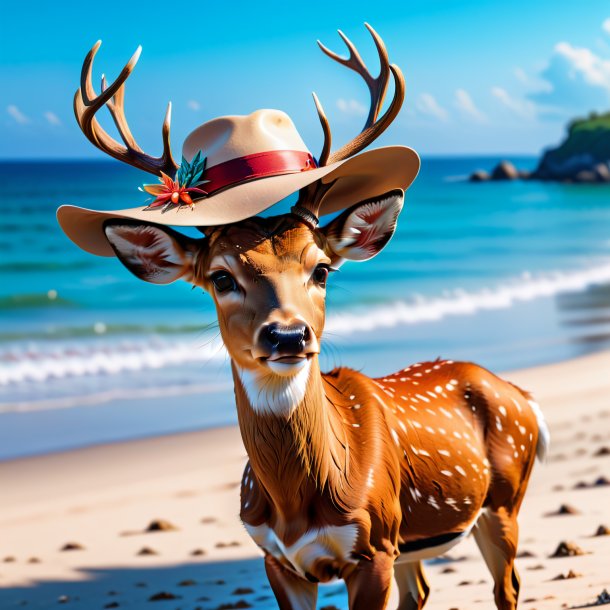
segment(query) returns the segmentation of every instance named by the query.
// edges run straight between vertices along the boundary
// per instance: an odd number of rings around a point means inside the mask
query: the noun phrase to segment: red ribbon
[[[251,180],[264,177],[309,171],[318,167],[312,155],[308,152],[288,150],[280,150],[257,153],[229,160],[206,169],[203,174],[201,180],[206,181],[201,186],[209,195],[219,190]]]

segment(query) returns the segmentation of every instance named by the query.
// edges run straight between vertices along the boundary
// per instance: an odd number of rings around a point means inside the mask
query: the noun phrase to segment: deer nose
[[[289,355],[294,355],[301,354],[304,350],[311,337],[311,332],[308,326],[304,323],[298,323],[287,325],[282,325],[278,323],[270,323],[261,330],[260,341],[270,352]]]

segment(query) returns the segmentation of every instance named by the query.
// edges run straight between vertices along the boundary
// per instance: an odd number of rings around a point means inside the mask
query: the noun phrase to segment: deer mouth
[[[262,359],[262,361],[272,372],[281,376],[290,376],[298,373],[308,364],[314,353],[298,355],[275,356]]]

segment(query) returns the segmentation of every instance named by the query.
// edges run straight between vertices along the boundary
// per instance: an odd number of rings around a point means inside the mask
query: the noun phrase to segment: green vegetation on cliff
[[[552,180],[572,182],[610,182],[610,112],[602,114],[592,113],[586,118],[573,120],[568,126],[568,136],[558,147],[546,151],[542,157],[537,168],[530,177],[545,180]]]

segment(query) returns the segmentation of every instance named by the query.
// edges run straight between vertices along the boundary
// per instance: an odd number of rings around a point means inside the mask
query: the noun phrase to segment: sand
[[[260,554],[238,521],[238,484],[246,457],[237,428],[225,428],[96,447],[65,453],[0,463],[0,608],[54,608],[60,605],[88,610],[98,608],[160,608],[183,609],[231,607],[276,608],[264,575]],[[537,464],[520,516],[521,538],[518,566],[522,578],[521,607],[532,610],[576,607],[594,602],[605,587],[610,588],[610,535],[594,536],[600,525],[610,526],[610,485],[599,484],[610,477],[610,352],[504,375],[534,393],[547,418],[553,438],[547,464]],[[443,558],[429,563],[426,569],[432,590],[427,609],[494,609],[491,579],[472,539],[468,539]],[[322,586],[318,606],[346,607],[343,584]],[[571,542],[584,551],[584,555],[550,558],[561,542]]]

